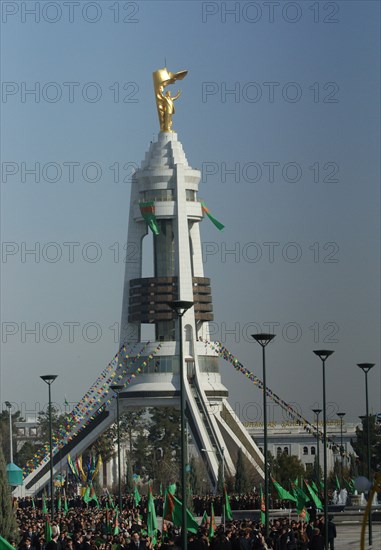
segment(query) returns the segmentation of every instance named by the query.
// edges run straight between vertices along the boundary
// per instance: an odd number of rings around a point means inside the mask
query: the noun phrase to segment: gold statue
[[[173,132],[172,127],[172,116],[175,112],[174,103],[181,95],[180,89],[175,96],[171,96],[171,92],[168,90],[164,95],[164,88],[169,85],[174,83],[178,80],[182,80],[187,75],[188,71],[182,71],[175,73],[169,72],[166,67],[158,70],[153,73],[153,78],[155,95],[160,125],[160,130],[163,132]]]

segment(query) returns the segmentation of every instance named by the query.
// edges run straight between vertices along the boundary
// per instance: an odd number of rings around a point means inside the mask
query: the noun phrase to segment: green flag
[[[64,510],[65,514],[67,514],[69,509],[68,504],[67,498],[66,496],[66,492],[64,495]]]
[[[155,538],[156,541],[157,525],[157,520],[155,506],[152,492],[152,488],[150,486],[149,490],[147,508],[147,522],[146,520],[147,528],[147,534],[152,538],[152,542]]]
[[[159,493],[161,497],[163,494],[163,489],[162,484],[160,481],[160,484]]]
[[[61,510],[62,503],[61,502],[61,493],[59,492],[57,504],[57,511],[60,512]]]
[[[120,531],[119,528],[119,523],[118,516],[119,512],[117,511],[116,510],[115,518],[114,522],[113,535],[118,535]]]
[[[98,506],[99,506],[99,504],[95,490],[93,486],[88,486],[83,496],[83,499],[86,504],[93,500],[95,501]]]
[[[209,540],[212,540],[215,534],[215,530],[216,526],[215,521],[214,507],[212,502],[211,504],[211,514],[209,528],[208,536]]]
[[[173,483],[169,485],[167,489],[167,492],[173,495],[175,495],[177,486],[176,487],[176,483]]]
[[[266,514],[265,516],[266,508],[264,495],[262,489],[262,485],[260,485],[260,511],[261,509],[260,520],[262,525],[265,525],[266,521]]]
[[[32,509],[35,510],[35,504],[34,497],[32,497]]]
[[[45,537],[45,543],[48,543],[52,538],[52,530],[50,520],[48,515],[45,522],[45,527],[44,531]]]
[[[224,500],[225,512],[225,516],[228,521],[232,521],[233,519],[233,517],[231,509],[230,500],[228,494],[226,490],[226,487],[224,487]]]
[[[316,484],[312,479],[310,483],[310,484],[313,489],[315,492],[316,493],[318,494],[319,492],[319,490]]]
[[[296,506],[298,515],[301,516],[307,523],[309,520],[309,515],[305,506],[308,501],[309,501],[309,497],[306,495],[302,489],[292,484],[292,491],[296,499]]]
[[[311,497],[311,499],[314,503],[317,509],[324,510],[323,505],[320,499],[316,493],[315,493],[306,480],[304,480],[304,482]]]
[[[141,500],[141,497],[138,490],[137,486],[135,484],[134,489],[134,500],[135,506],[136,508],[139,504]]]
[[[346,488],[349,493],[353,493],[354,491],[354,489],[353,480],[347,480],[343,479],[344,484]]]
[[[209,521],[209,518],[205,509],[203,516],[202,515],[201,526],[205,526],[208,525]]]
[[[0,550],[15,550],[13,546],[4,538],[0,535]]]
[[[341,487],[340,488],[340,484],[337,474],[335,477],[335,487],[337,491],[340,491]]]
[[[148,202],[142,202],[139,204],[141,213],[143,218],[150,228],[154,235],[159,235],[160,232],[155,214],[155,206],[153,200]]]
[[[281,500],[287,500],[291,501],[296,502],[296,498],[288,491],[281,486],[272,476],[271,478],[272,482],[276,490],[278,495]]]
[[[217,229],[221,231],[223,230],[225,226],[215,218],[211,215],[207,207],[206,206],[205,202],[201,202],[202,211],[207,215],[211,222],[215,225]]]
[[[46,497],[45,494],[43,494],[42,499],[42,512],[43,514],[47,514],[48,513],[46,501]]]
[[[115,505],[113,499],[113,498],[109,491],[107,491],[108,499],[109,502],[112,509],[115,509]],[[107,503],[106,504],[107,506]]]
[[[171,521],[175,526],[182,526],[182,503],[174,495],[167,491],[165,497],[163,515],[163,520]],[[189,510],[187,508],[186,512],[187,524],[187,530],[195,534],[197,533],[198,529],[198,524],[197,522]]]

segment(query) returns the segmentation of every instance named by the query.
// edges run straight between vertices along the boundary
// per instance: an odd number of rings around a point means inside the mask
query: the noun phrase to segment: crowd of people
[[[59,511],[55,513],[54,520],[49,525],[49,536],[51,540],[47,542],[47,522],[49,515],[44,512],[38,502],[33,505],[29,499],[21,499],[16,506],[16,513],[19,529],[19,542],[13,541],[13,546],[19,550],[174,550],[181,547],[181,529],[166,521],[158,522],[161,528],[153,533],[148,534],[146,521],[147,517],[146,503],[143,499],[137,508],[131,500],[131,506],[123,502],[122,512],[118,513],[103,502],[99,506],[85,505],[79,498],[70,500],[68,512]],[[220,522],[216,525],[212,518],[202,521],[197,532],[188,532],[188,550],[324,550],[324,517],[318,516],[306,522],[291,518],[291,514],[286,517],[270,520],[269,537],[265,536],[264,526],[258,520],[259,512],[255,512],[243,520],[226,521],[225,526]],[[331,550],[333,550],[336,530],[331,520],[328,525],[328,535]],[[204,508],[203,512],[210,514],[210,509]],[[160,505],[158,508],[158,516],[160,516]],[[162,499],[158,499],[159,506]]]

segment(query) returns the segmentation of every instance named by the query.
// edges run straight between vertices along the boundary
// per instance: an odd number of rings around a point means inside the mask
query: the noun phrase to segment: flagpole
[[[186,413],[185,415],[186,403],[184,376],[183,337],[183,316],[188,309],[192,307],[194,303],[190,301],[176,300],[168,303],[168,306],[177,313],[179,324],[179,367],[180,389],[180,413],[181,441],[181,473],[182,495],[182,530],[181,534],[182,538],[182,550],[187,550],[187,512],[186,483],[186,449],[187,445],[186,436]]]
[[[251,336],[262,346],[263,381],[263,409],[264,431],[264,466],[265,488],[265,538],[269,537],[269,479],[268,456],[267,426],[267,396],[266,375],[265,348],[269,342],[273,340],[275,336],[274,334],[259,333]]]
[[[120,437],[120,416],[119,401],[119,397],[120,393],[124,386],[120,384],[114,384],[109,387],[114,391],[116,395],[117,431],[117,443],[118,465],[118,501],[119,511],[123,511],[122,502],[121,476],[121,460]]]
[[[329,541],[328,540],[328,480],[327,451],[327,420],[326,416],[327,412],[326,407],[326,387],[325,364],[328,357],[334,353],[332,350],[314,350],[314,354],[318,356],[322,362],[323,394],[323,443],[324,485],[324,544],[325,550],[328,550]]]
[[[51,385],[57,377],[57,375],[44,375],[39,377],[48,385],[49,414],[49,455],[50,477],[50,481],[51,513],[51,520],[54,521],[54,494],[53,471],[53,448],[52,425],[52,410],[51,389]]]
[[[223,509],[222,507],[223,515],[223,522],[224,530],[225,532],[226,524],[226,513],[225,494],[225,471],[224,456],[224,452],[225,448],[223,447],[221,448],[222,462],[222,475],[223,495],[223,501],[222,499],[223,505]]]

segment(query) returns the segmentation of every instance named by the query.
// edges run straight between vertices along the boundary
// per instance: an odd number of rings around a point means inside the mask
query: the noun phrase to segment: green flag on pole
[[[265,500],[262,488],[262,485],[260,485],[260,511],[261,509],[260,520],[262,525],[265,525],[266,521],[266,514],[265,516],[266,509]]]
[[[296,498],[288,491],[281,486],[272,476],[271,480],[276,490],[278,495],[281,500],[288,500],[294,502],[296,502]]]
[[[118,535],[120,531],[119,528],[119,521],[118,517],[119,513],[117,509],[115,516],[114,522],[113,535]]]
[[[228,494],[226,490],[226,487],[224,487],[224,498],[225,514],[226,518],[228,521],[232,521],[233,519],[233,517],[231,509],[230,500]]]
[[[316,493],[318,494],[319,492],[319,490],[316,484],[312,479],[310,483],[310,484],[313,489],[315,492]]]
[[[0,550],[15,550],[13,546],[4,538],[0,535]]]
[[[205,213],[210,220],[215,226],[218,230],[222,231],[223,230],[225,226],[210,214],[209,210],[206,205],[205,202],[201,202],[202,211]]]
[[[163,519],[172,522],[176,526],[182,526],[182,502],[177,499],[174,495],[167,491],[165,497],[163,515]],[[198,523],[195,519],[191,513],[187,508],[186,512],[187,524],[187,530],[195,534],[197,533],[198,529]]]
[[[202,515],[201,526],[205,526],[209,524],[209,518],[205,509],[203,516]]]
[[[211,505],[211,514],[209,526],[209,530],[208,535],[209,541],[212,540],[215,534],[216,524],[215,525],[215,520],[214,507],[212,502]]]
[[[44,531],[45,537],[45,543],[48,543],[52,538],[52,529],[49,517],[48,515],[46,518]]]
[[[340,491],[341,487],[340,488],[340,484],[337,474],[335,477],[335,486],[337,491]]]
[[[324,510],[323,505],[320,499],[317,494],[313,491],[312,487],[310,486],[306,480],[304,480],[304,482],[311,497],[311,499],[314,503],[317,509]]]
[[[155,235],[159,235],[160,232],[155,214],[155,206],[153,200],[148,202],[142,202],[139,204],[141,213],[144,220],[148,225],[151,230]]]
[[[343,479],[344,484],[346,488],[349,493],[353,493],[354,491],[354,489],[353,480],[347,480]]]
[[[309,521],[309,515],[306,508],[306,503],[310,500],[308,496],[306,495],[302,489],[292,484],[292,491],[296,499],[296,507],[298,515],[307,522]]]
[[[176,483],[173,483],[169,485],[167,489],[167,492],[173,495],[175,495],[177,486],[176,487]]]
[[[65,491],[64,498],[64,513],[67,514],[69,510],[67,498],[66,493]]]
[[[46,501],[46,497],[45,494],[43,494],[42,499],[42,512],[43,514],[47,514],[48,513]]]
[[[141,500],[141,497],[138,490],[137,486],[135,484],[134,489],[134,503],[136,508],[139,504]]]
[[[146,520],[147,528],[147,532],[148,536],[150,536],[152,540],[152,544],[154,545],[156,544],[157,524],[157,520],[154,500],[152,492],[152,488],[150,486],[149,490],[147,508],[147,522]]]

